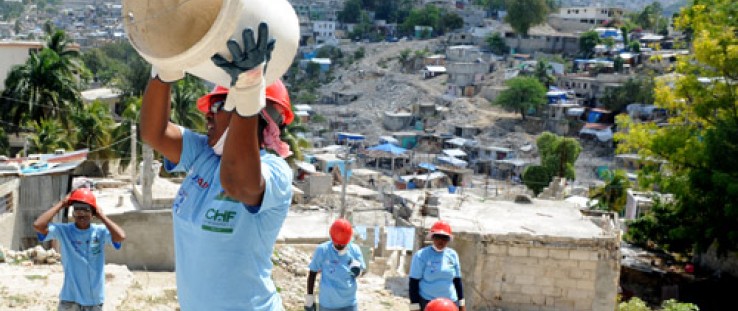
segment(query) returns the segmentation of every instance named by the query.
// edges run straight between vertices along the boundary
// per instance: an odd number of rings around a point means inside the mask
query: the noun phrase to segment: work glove
[[[235,111],[241,116],[246,117],[258,114],[266,103],[265,91],[267,86],[264,77],[266,65],[270,58],[275,45],[275,39],[269,39],[268,25],[261,22],[258,29],[258,37],[255,42],[252,28],[247,28],[241,33],[244,46],[242,50],[237,41],[231,39],[226,43],[232,57],[232,62],[220,55],[214,55],[211,59],[215,65],[224,70],[231,78],[231,86],[224,107],[226,111]]]
[[[307,311],[315,311],[316,309],[316,307],[314,301],[314,295],[310,294],[306,294],[305,297],[304,310]]]
[[[361,263],[357,260],[352,258],[349,264],[350,272],[351,272],[353,277],[356,278],[361,274]]]
[[[162,82],[171,83],[179,80],[184,78],[185,72],[181,70],[173,70],[169,71],[158,68],[154,65],[152,65],[151,74],[151,78],[154,79],[158,77]]]

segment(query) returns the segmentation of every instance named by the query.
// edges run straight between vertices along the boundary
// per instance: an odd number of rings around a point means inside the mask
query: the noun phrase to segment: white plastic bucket
[[[229,39],[237,40],[243,48],[242,29],[253,28],[255,39],[258,33],[258,25],[262,22],[269,24],[269,36],[277,40],[268,65],[265,78],[268,85],[283,75],[292,63],[299,43],[299,23],[294,8],[285,0],[123,0],[123,17],[125,30],[131,43],[141,56],[162,71],[173,72],[186,72],[216,84],[228,87],[231,81],[230,76],[212,63],[211,57],[216,54],[220,54],[226,58],[232,59],[226,44]]]

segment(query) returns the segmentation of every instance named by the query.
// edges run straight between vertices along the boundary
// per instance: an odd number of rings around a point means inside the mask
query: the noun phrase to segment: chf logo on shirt
[[[235,226],[237,212],[230,210],[221,210],[214,208],[209,208],[205,213],[202,226],[203,230],[220,233],[232,233]]]

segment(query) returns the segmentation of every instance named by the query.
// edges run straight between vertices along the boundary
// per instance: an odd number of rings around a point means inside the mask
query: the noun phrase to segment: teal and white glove
[[[255,41],[252,29],[248,28],[242,32],[242,38],[244,45],[243,50],[235,40],[228,40],[227,45],[232,57],[231,62],[220,55],[214,55],[211,59],[215,65],[224,70],[231,78],[231,87],[224,106],[225,111],[235,111],[240,115],[246,117],[258,114],[267,102],[265,94],[266,86],[264,75],[265,70],[275,44],[275,39],[269,39],[268,25],[262,22],[259,26],[257,40]]]
[[[169,83],[178,81],[185,77],[185,72],[181,70],[163,70],[159,68],[152,64],[151,73],[151,79],[159,78],[163,82]]]
[[[356,278],[360,275],[362,270],[361,267],[361,262],[355,259],[351,259],[349,266],[351,272],[353,277]]]
[[[307,311],[315,311],[316,309],[314,298],[314,295],[310,294],[306,294],[305,297],[304,310]]]

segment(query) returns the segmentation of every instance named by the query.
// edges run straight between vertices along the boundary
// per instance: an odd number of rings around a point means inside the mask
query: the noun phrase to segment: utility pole
[[[350,148],[348,145],[348,139],[347,137],[346,149],[343,161],[344,165],[342,175],[343,176],[342,181],[341,204],[341,209],[340,218],[346,218],[346,193],[348,173],[349,153]]]
[[[153,149],[149,146],[146,143],[143,148],[143,154],[142,179],[142,185],[141,185],[144,209],[151,209],[153,204],[152,195],[153,177],[154,179],[152,167],[153,161]]]
[[[131,182],[134,188],[136,184],[137,162],[137,137],[136,133],[137,131],[137,127],[134,123],[131,126],[131,145],[130,147],[131,151],[131,155],[130,166],[132,167],[131,172]]]

